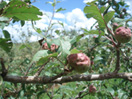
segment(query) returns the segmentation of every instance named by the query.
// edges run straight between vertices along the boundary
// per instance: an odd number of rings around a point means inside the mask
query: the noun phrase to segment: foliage
[[[132,49],[132,41],[124,44],[120,44],[116,39],[114,35],[113,23],[117,23],[121,26],[125,26],[129,27],[128,21],[131,21],[131,18],[126,18],[129,14],[126,12],[122,18],[120,10],[125,11],[120,7],[123,6],[125,10],[127,6],[128,7],[124,1],[116,2],[113,0],[96,0],[92,2],[88,2],[84,8],[84,12],[87,18],[93,18],[98,21],[92,26],[90,30],[83,28],[78,31],[76,30],[65,30],[65,26],[64,23],[58,22],[62,27],[63,32],[54,28],[53,29],[54,23],[50,22],[53,20],[54,14],[64,10],[63,8],[55,9],[55,6],[61,1],[46,2],[51,4],[54,9],[48,28],[44,30],[35,27],[34,23],[41,18],[37,17],[43,15],[37,7],[33,6],[30,0],[12,0],[7,4],[4,0],[0,5],[0,27],[4,36],[0,38],[0,58],[3,58],[4,60],[5,67],[8,68],[8,75],[17,76],[17,77],[22,76],[34,76],[39,77],[48,76],[53,77],[63,72],[68,71],[67,76],[78,74],[74,71],[69,70],[67,66],[67,56],[70,54],[84,52],[91,60],[91,66],[88,71],[84,73],[86,75],[110,73],[111,72],[115,73],[120,72],[132,72]],[[10,99],[18,98],[22,98],[57,99],[80,99],[78,98],[86,99],[115,99],[116,96],[120,99],[128,99],[132,97],[132,89],[131,82],[125,79],[112,79],[106,80],[84,81],[78,81],[67,83],[62,83],[58,84],[52,83],[45,84],[39,83],[35,84],[29,83],[30,84],[20,83],[16,83],[8,82],[4,81],[3,70],[2,60],[1,62],[0,69],[0,88],[1,92],[0,94],[0,98],[12,98]],[[15,21],[20,21],[23,27],[26,21],[31,21],[33,29],[41,35],[42,35],[43,39],[37,42],[32,43],[28,42],[20,43],[13,43],[9,32],[3,28]],[[43,51],[42,45],[47,42],[49,49],[52,44],[59,46],[54,52],[47,49]],[[94,93],[89,93],[88,88],[89,85],[94,85],[98,90]],[[52,31],[54,30],[56,34],[60,35],[59,37],[55,37],[48,31]],[[114,8],[114,11],[109,11],[110,7]],[[106,2],[110,4],[109,6],[106,6]],[[79,31],[84,32],[80,35]],[[45,33],[45,35],[42,34]]]

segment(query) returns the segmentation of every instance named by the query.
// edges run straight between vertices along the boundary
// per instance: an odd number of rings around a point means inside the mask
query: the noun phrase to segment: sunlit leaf
[[[104,35],[104,32],[100,30],[101,31],[97,30],[91,30],[83,32],[88,35],[89,34],[96,34],[101,36]]]
[[[58,50],[59,51],[63,54],[61,54],[65,59],[67,55],[70,54],[70,51],[69,51],[71,47],[71,45],[70,41],[62,38],[60,40],[60,46]]]
[[[115,12],[113,11],[109,12],[108,13],[104,15],[104,19],[107,24],[113,17]]]
[[[98,61],[104,59],[102,57],[98,56],[94,58],[94,61]]]
[[[48,50],[42,50],[38,51],[35,55],[34,54],[33,61],[38,61],[40,58],[48,56]]]
[[[48,56],[40,58],[37,62],[37,65],[42,65],[48,61],[50,57],[57,57],[58,53],[52,53],[54,54],[49,54]]]
[[[59,30],[55,30],[56,35],[57,34],[60,34],[60,31]]]
[[[36,32],[38,33],[42,33],[41,29],[40,28],[36,28]]]
[[[107,88],[108,92],[110,92],[113,96],[114,94],[114,89],[110,87]]]
[[[84,13],[86,13],[86,16],[89,18],[93,17],[93,18],[97,20],[100,28],[105,28],[105,23],[102,16],[100,11],[96,5],[92,3],[86,3],[89,5],[84,8]]]
[[[67,9],[63,9],[62,7],[56,10],[56,12],[58,12],[66,10]]]
[[[72,49],[70,52],[70,54],[74,54],[82,52],[76,49]]]
[[[77,36],[70,40],[70,43],[73,44],[77,42],[83,37],[85,36],[85,33],[81,34]],[[87,35],[87,34],[86,33],[86,35]]]
[[[106,9],[105,5],[104,7],[103,5],[100,9],[100,12],[103,13],[104,13],[104,12]]]
[[[8,6],[8,7],[5,8],[3,14],[3,16],[10,17],[8,18],[16,17],[21,20],[39,20],[40,18],[39,19],[38,15],[42,15],[42,11],[41,13],[38,8],[34,6],[30,6],[26,4],[26,3],[19,0],[18,1],[14,0],[16,1],[11,1]]]

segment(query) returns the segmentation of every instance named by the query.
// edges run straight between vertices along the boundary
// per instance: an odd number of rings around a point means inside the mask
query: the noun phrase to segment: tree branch
[[[111,79],[116,78],[125,79],[131,81],[132,81],[132,73],[108,73],[104,74],[100,74],[84,75],[78,75],[68,76],[60,77],[54,80],[51,80],[54,78],[47,76],[40,77],[28,76],[27,77],[21,76],[15,76],[7,75],[4,77],[3,78],[4,81],[6,81],[14,83],[24,83],[26,84],[31,83],[35,83],[33,84],[38,83],[42,84],[55,83],[65,83],[70,82],[81,81],[85,81],[100,80]]]

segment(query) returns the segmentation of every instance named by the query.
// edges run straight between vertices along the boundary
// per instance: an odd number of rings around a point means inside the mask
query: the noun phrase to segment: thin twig
[[[55,57],[53,58],[57,59],[62,65],[66,66],[65,65],[59,58]]]
[[[88,94],[89,93],[87,93],[82,96],[81,95],[86,92],[87,92],[88,88],[88,85],[84,90],[79,92],[77,96],[74,98],[77,99],[82,98]]]
[[[114,73],[117,73],[120,69],[120,51],[119,46],[120,48],[120,43],[118,43],[116,50],[116,54],[117,58],[116,63],[116,67],[114,71]]]
[[[49,23],[48,28],[45,34],[47,35],[48,33],[51,28],[52,21],[54,17],[55,13],[55,9],[56,3],[53,7],[53,10],[51,18]],[[57,0],[54,0],[54,4],[56,1]]]
[[[49,97],[51,99],[53,99],[52,95],[51,97],[50,95],[47,91],[48,98]]]
[[[31,63],[31,64],[25,73],[24,77],[25,75],[26,77],[29,71],[32,67],[34,63],[35,62]]]
[[[0,62],[2,67],[2,72],[1,76],[4,77],[5,77],[8,71],[7,70],[5,67],[4,61],[3,58],[0,58]]]
[[[105,38],[112,42],[115,48],[117,45],[117,44],[113,39],[112,37],[105,36]]]
[[[41,66],[34,76],[34,77],[38,77],[44,68],[46,64],[51,60],[49,59],[48,61]]]

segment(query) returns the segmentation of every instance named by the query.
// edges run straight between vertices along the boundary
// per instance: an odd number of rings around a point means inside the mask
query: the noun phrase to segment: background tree
[[[61,99],[77,99],[81,98],[86,99],[106,98],[113,99],[128,99],[132,97],[132,87],[131,89],[132,71],[131,69],[132,65],[132,45],[131,41],[124,43],[117,39],[115,35],[117,28],[122,27],[129,27],[128,21],[131,21],[131,16],[127,12],[127,4],[123,1],[117,2],[114,0],[103,0],[95,1],[87,3],[84,9],[84,14],[85,12],[87,18],[93,18],[98,21],[91,27],[91,31],[83,28],[78,31],[74,30],[69,31],[65,30],[65,27],[63,23],[58,22],[62,27],[62,31],[56,29],[53,22],[54,14],[60,11],[65,10],[63,8],[55,9],[56,5],[60,2],[55,0],[53,2],[49,2],[53,7],[53,14],[50,20],[48,28],[42,31],[40,28],[35,27],[35,21],[41,19],[37,16],[42,14],[39,9],[32,5],[32,1],[28,0],[23,1],[19,0],[11,0],[8,4],[4,1],[1,2],[0,7],[0,22],[1,30],[3,34],[0,39],[0,46],[1,50],[0,55],[0,63],[1,61],[0,70],[0,91],[1,89],[0,98],[30,98]],[[27,41],[22,43],[13,43],[10,35],[10,31],[3,29],[12,22],[16,22],[16,21],[21,23],[22,27],[25,23],[25,21],[31,21],[33,29],[44,37],[38,42],[31,43]],[[70,54],[75,55],[75,64],[77,66],[76,62],[86,62],[82,55],[78,60],[76,56],[79,53],[84,53],[90,58],[91,62],[88,71],[81,74],[76,71],[75,67],[71,68],[67,60],[67,58]],[[55,33],[61,36],[57,38],[51,33],[55,31]],[[109,11],[111,6],[115,11]],[[121,8],[126,9],[125,13]],[[22,38],[27,38],[24,34]],[[116,27],[112,24],[117,23]],[[81,35],[79,31],[83,32]],[[131,35],[129,32],[124,32],[127,33]],[[74,38],[71,36],[76,35]]]

